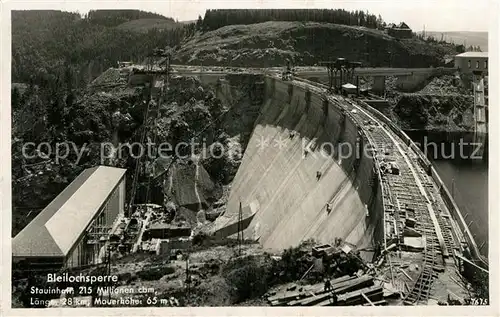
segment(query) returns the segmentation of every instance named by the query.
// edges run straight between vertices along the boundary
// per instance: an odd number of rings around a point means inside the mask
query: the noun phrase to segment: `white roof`
[[[456,55],[456,57],[488,57],[488,52],[466,52]]]
[[[97,169],[78,190],[75,194],[70,197],[66,202],[52,218],[48,220],[45,226],[63,252],[67,254],[83,231],[88,225],[96,213],[106,201],[108,197],[124,175],[127,169],[116,168],[105,166],[99,166]]]
[[[14,256],[66,256],[92,219],[108,199],[110,195],[125,175],[126,169],[103,166],[98,166],[85,170],[71,183],[12,240],[12,252]]]
[[[348,83],[341,86],[344,88],[349,89],[353,89],[357,88],[355,85]]]

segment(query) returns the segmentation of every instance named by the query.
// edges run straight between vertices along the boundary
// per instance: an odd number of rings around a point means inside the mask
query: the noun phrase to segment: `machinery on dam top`
[[[294,74],[290,59],[287,59],[287,65],[285,71],[283,71],[281,75],[281,79],[285,81],[289,81],[293,79]]]
[[[328,71],[329,85],[328,91],[338,93],[342,90],[342,85],[349,83],[353,84],[354,78],[355,69],[362,66],[362,62],[353,62],[348,60],[344,58],[338,58],[334,61],[323,61],[318,64],[326,67]],[[356,76],[356,86],[359,92],[359,78],[360,77]]]

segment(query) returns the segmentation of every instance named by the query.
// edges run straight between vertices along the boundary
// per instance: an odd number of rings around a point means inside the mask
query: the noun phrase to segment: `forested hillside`
[[[109,67],[115,67],[118,60],[140,61],[152,52],[154,48],[178,45],[182,39],[190,35],[195,31],[194,24],[181,24],[167,18],[145,12],[125,10],[121,11],[92,11],[83,17],[75,13],[56,11],[12,11],[12,84],[11,96],[12,118],[12,155],[14,200],[13,227],[15,233],[32,218],[25,216],[44,207],[82,168],[62,163],[52,168],[39,165],[46,171],[34,179],[30,186],[25,182],[35,175],[20,173],[27,163],[23,161],[20,145],[24,142],[47,142],[52,145],[63,140],[106,140],[111,128],[110,118],[112,109],[122,105],[133,105],[136,94],[130,93],[120,96],[87,95],[83,87]],[[167,30],[154,27],[160,21],[173,26]],[[141,21],[140,28],[131,27],[130,22]],[[29,192],[28,199],[21,192],[25,189]]]
[[[319,22],[355,26],[362,26],[373,29],[383,27],[385,24],[381,16],[377,16],[363,11],[348,11],[341,9],[219,9],[215,10],[207,10],[203,19],[199,17],[197,25],[203,29],[209,31],[230,25],[253,24],[271,21],[286,21]]]
[[[108,10],[90,11],[84,18],[75,12],[41,11],[12,11],[12,82],[18,82],[42,84],[47,81],[54,82],[59,73],[70,72],[74,75],[74,84],[80,87],[87,83],[108,68],[115,65],[118,60],[141,60],[157,47],[174,46],[178,45],[182,39],[194,32],[194,24],[181,24],[167,18],[155,14],[133,10]],[[168,29],[159,29],[154,27],[161,19],[173,26]],[[140,18],[142,22],[136,33],[134,26],[121,27]],[[152,27],[148,30],[148,22]]]
[[[90,10],[88,14],[84,17],[94,24],[96,24],[110,27],[117,26],[123,23],[134,20],[145,19],[160,19],[168,21],[174,23],[175,21],[174,19],[160,15],[160,14],[135,10]]]

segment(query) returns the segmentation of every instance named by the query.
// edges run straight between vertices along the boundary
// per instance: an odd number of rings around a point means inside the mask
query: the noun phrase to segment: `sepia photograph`
[[[350,1],[296,2],[302,6],[280,7],[280,2],[247,1],[243,3],[200,1],[142,2],[134,7],[100,7],[97,1],[55,5],[45,8],[27,6],[10,10],[10,88],[10,108],[4,104],[2,120],[9,121],[10,159],[8,182],[11,220],[5,224],[9,246],[11,302],[12,310],[67,308],[278,307],[421,306],[490,306],[490,259],[498,242],[491,239],[488,205],[489,107],[489,0],[475,0],[476,12],[470,9],[470,1]]]

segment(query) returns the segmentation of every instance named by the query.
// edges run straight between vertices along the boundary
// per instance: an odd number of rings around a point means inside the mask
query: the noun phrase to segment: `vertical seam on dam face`
[[[293,90],[294,88],[292,84],[289,84],[288,87],[288,94],[289,98],[288,103],[291,104],[292,102],[293,94]]]
[[[382,222],[382,203],[377,196],[372,197],[374,191],[371,186],[359,186],[370,181],[372,177],[373,159],[361,157],[358,162],[352,157],[338,161],[337,149],[330,150],[328,144],[336,146],[341,141],[347,142],[352,146],[357,146],[358,127],[354,121],[348,119],[341,108],[330,103],[327,99],[308,89],[272,78],[266,77],[264,91],[268,100],[264,100],[259,117],[256,123],[239,169],[234,179],[224,219],[230,219],[229,223],[225,223],[221,220],[217,227],[222,232],[224,227],[236,223],[240,200],[244,207],[256,201],[259,207],[246,229],[245,236],[258,239],[264,247],[277,250],[296,245],[304,239],[312,238],[320,243],[332,243],[337,238],[348,239],[347,242],[363,247],[375,245],[373,239],[381,239],[383,234],[376,232],[382,230],[378,222]],[[268,140],[267,146],[261,147],[262,138]],[[327,213],[326,204],[332,203],[332,210]],[[352,148],[353,156],[357,149]]]
[[[324,120],[322,124],[326,129],[327,125],[328,113],[329,104],[327,98],[323,99],[323,110]]]
[[[307,113],[309,113],[310,107],[311,106],[310,102],[311,98],[311,92],[308,90],[306,90],[305,96],[306,112]]]

